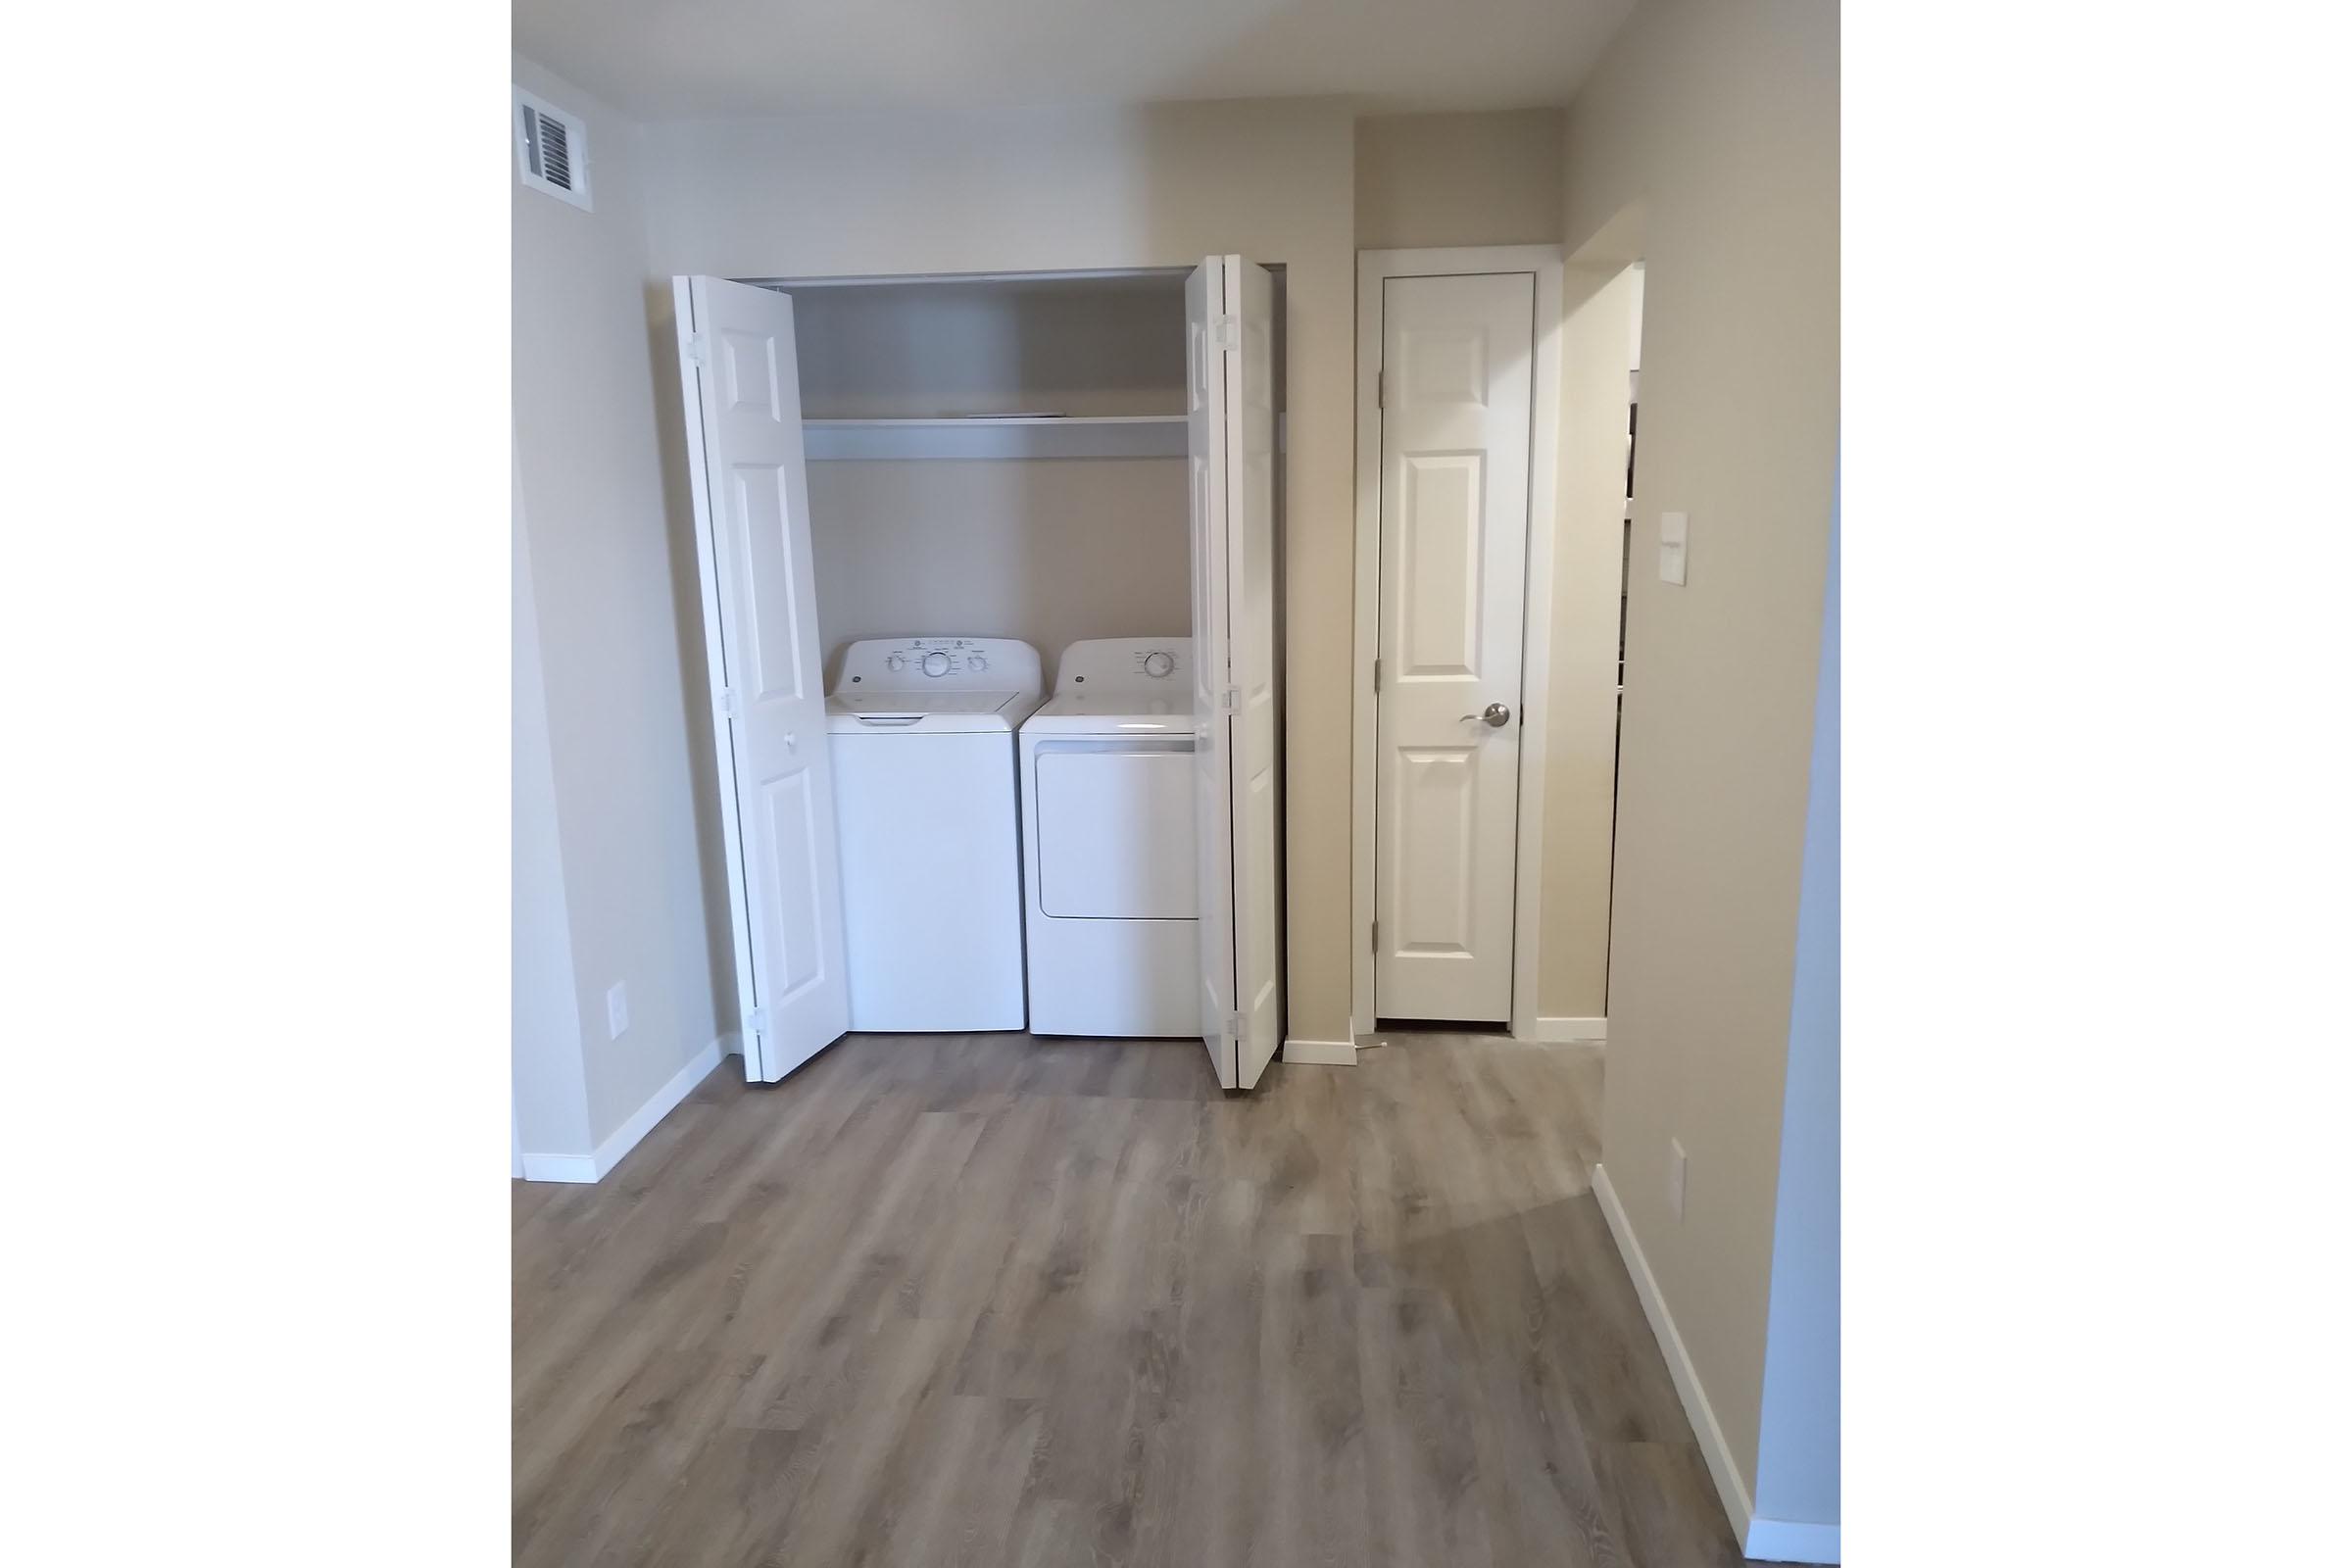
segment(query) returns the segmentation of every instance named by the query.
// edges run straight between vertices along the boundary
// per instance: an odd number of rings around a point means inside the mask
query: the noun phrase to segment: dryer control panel
[[[859,640],[845,649],[832,690],[836,694],[881,690],[906,691],[942,688],[1004,691],[1033,695],[1042,693],[1041,658],[1032,646],[1014,639],[942,636]]]
[[[1154,695],[1181,697],[1190,692],[1193,676],[1192,640],[1188,637],[1128,639],[1095,639],[1072,642],[1060,657],[1054,689],[1057,694],[1094,693],[1107,690],[1145,692]]]

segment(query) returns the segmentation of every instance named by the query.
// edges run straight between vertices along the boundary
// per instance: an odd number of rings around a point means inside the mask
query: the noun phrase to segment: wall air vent
[[[592,210],[586,129],[578,116],[550,104],[516,87],[514,91],[514,122],[518,173],[522,183],[585,210]]]

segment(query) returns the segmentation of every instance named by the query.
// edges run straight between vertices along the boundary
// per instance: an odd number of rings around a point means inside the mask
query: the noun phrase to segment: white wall
[[[586,120],[596,207],[591,214],[516,184],[513,186],[513,345],[514,447],[528,533],[527,567],[536,619],[590,1147],[611,1134],[716,1037],[712,952],[725,952],[723,921],[714,941],[703,881],[686,712],[682,630],[675,609],[677,569],[666,528],[646,300],[646,235],[634,125],[575,88],[516,59],[516,83]],[[605,990],[617,980],[627,982],[632,1024],[618,1040],[607,1038]]]
[[[1834,507],[1814,724],[1775,1226],[1755,1502],[1758,1515],[1778,1520],[1833,1524],[1840,1519],[1840,1165],[1839,1143],[1840,1033],[1840,765],[1838,537]]]
[[[1610,1042],[1603,1113],[1603,1161],[1725,1438],[1730,1460],[1752,1495],[1757,1476],[1796,948],[1838,406],[1838,11],[1823,0],[1645,0],[1568,108],[1565,136],[1565,232],[1573,257],[1592,263],[1645,260],[1640,442],[1609,978]],[[1654,568],[1658,514],[1669,508],[1690,514],[1688,586],[1659,583]],[[1687,1204],[1679,1220],[1668,1203],[1668,1143],[1675,1138],[1689,1151]]]
[[[1292,809],[1286,834],[1290,1034],[1325,1040],[1345,1038],[1350,1005],[1349,850],[1348,815],[1309,805],[1348,798],[1352,511],[1353,113],[1341,100],[1164,105],[1145,109],[980,112],[954,115],[832,114],[648,128],[653,275],[819,276],[1187,266],[1220,250],[1285,266],[1289,338],[1285,549],[1286,769]],[[673,423],[682,416],[672,401],[659,415]]]

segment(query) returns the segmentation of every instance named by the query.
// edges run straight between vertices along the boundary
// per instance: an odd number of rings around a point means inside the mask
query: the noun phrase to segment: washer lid
[[[950,733],[1007,733],[1028,715],[1038,701],[1034,693],[943,688],[914,691],[862,691],[833,695],[827,699],[828,731],[835,734]]]
[[[1064,690],[1039,708],[1022,727],[1024,734],[1068,733],[1095,735],[1175,735],[1190,739],[1197,733],[1189,689],[1165,695],[1115,689],[1097,692]]]

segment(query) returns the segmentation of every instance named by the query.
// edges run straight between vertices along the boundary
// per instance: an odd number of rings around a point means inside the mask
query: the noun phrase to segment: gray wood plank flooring
[[[1506,1568],[1529,1564],[1692,1568],[1740,1560],[1642,1310],[1589,1187],[1602,1075],[1598,1050],[1451,1035],[1395,1036],[1350,1069],[1274,1064],[1255,1094],[1226,1098],[1197,1042],[1061,1042],[981,1036],[850,1036],[778,1087],[748,1089],[730,1059],[597,1187],[514,1184],[514,1549],[520,1565],[1377,1565]]]

